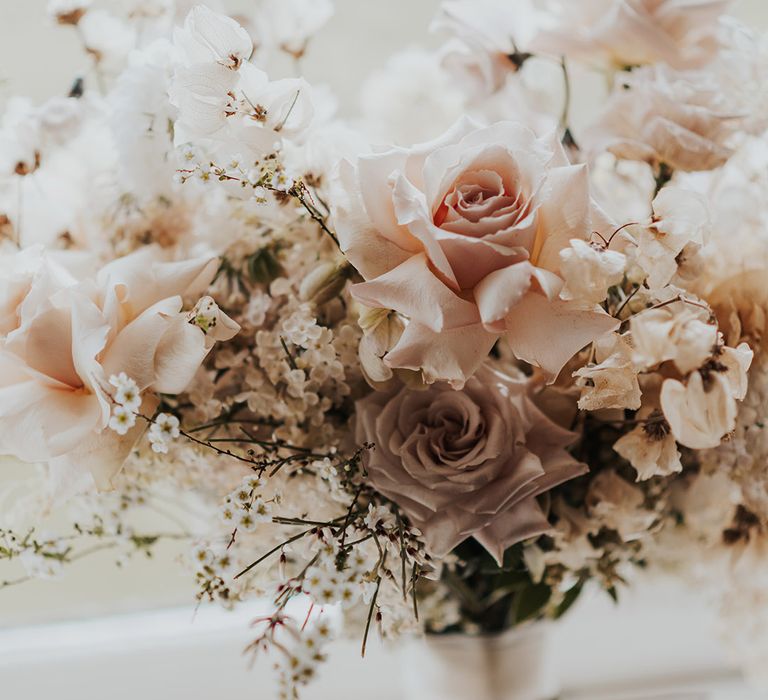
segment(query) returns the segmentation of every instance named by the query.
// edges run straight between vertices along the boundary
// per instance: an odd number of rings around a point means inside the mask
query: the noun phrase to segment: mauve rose
[[[356,440],[375,443],[375,448],[367,453],[366,460],[370,484],[401,507],[415,526],[422,531],[432,553],[440,558],[470,536],[480,542],[499,563],[506,549],[521,540],[546,532],[551,527],[536,497],[563,482],[587,471],[586,465],[576,462],[564,448],[573,441],[573,434],[550,421],[530,400],[526,380],[515,380],[484,367],[458,391],[445,384],[434,384],[421,391],[402,389],[393,393],[373,393],[357,403]]]
[[[11,455],[25,462],[48,462],[55,469],[79,474],[89,470],[99,488],[107,488],[144,427],[140,423],[124,437],[106,429],[112,408],[108,379],[122,371],[135,380],[144,397],[143,412],[153,412],[157,402],[153,392],[178,393],[184,390],[215,341],[232,337],[240,327],[219,312],[217,325],[206,334],[182,313],[182,295],[199,295],[209,284],[219,264],[215,258],[209,257],[179,262],[159,262],[157,249],[149,247],[104,266],[95,278],[79,279],[39,247],[0,257],[0,454]]]
[[[463,119],[442,137],[430,143],[361,157],[356,164],[342,163],[335,220],[342,248],[366,282],[351,287],[353,296],[368,307],[393,309],[410,320],[400,339],[384,360],[389,367],[421,370],[426,381],[447,380],[457,389],[479,367],[496,341],[504,335],[516,356],[555,375],[578,350],[617,325],[599,306],[561,300],[560,251],[569,246],[571,239],[588,239],[594,229],[611,229],[590,198],[586,166],[571,166],[556,137],[541,139],[521,124],[502,122],[485,128]]]

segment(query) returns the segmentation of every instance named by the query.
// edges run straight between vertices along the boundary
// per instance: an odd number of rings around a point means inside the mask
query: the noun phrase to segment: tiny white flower
[[[132,412],[137,412],[141,405],[141,399],[138,386],[134,380],[127,376],[125,372],[122,372],[117,375],[111,375],[108,382],[115,387],[114,399],[116,403]]]
[[[251,490],[256,490],[264,486],[264,479],[254,474],[248,476],[243,479],[243,486]]]
[[[119,405],[113,407],[112,414],[108,424],[109,428],[113,430],[120,435],[124,435],[135,425],[136,419],[135,414],[123,406]]]
[[[210,549],[204,544],[195,548],[193,552],[193,560],[202,566],[210,565],[213,562],[214,556]]]
[[[221,520],[225,523],[230,524],[235,524],[237,521],[237,517],[235,508],[230,504],[225,504],[220,511],[219,516]]]
[[[170,441],[179,437],[180,433],[179,422],[178,418],[172,415],[164,413],[159,413],[149,430],[148,437],[154,452],[164,454],[168,452],[168,445]]]
[[[253,502],[249,511],[252,517],[258,522],[271,522],[271,509],[270,504],[266,503],[261,497],[257,497]]]
[[[294,186],[295,182],[293,178],[289,176],[286,172],[281,170],[275,173],[272,184],[275,189],[282,192],[287,192]]]
[[[248,532],[253,532],[256,528],[258,524],[257,518],[249,511],[242,511],[239,513],[238,526],[237,524],[238,529]]]

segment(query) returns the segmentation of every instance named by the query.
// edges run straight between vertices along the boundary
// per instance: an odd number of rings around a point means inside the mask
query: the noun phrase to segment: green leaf
[[[268,284],[281,275],[283,271],[274,251],[268,248],[264,248],[250,255],[246,260],[248,274],[252,282],[264,284]]]
[[[614,587],[616,586],[612,586],[607,589],[606,589],[611,598],[613,599],[614,603],[618,603],[618,594],[617,589]]]
[[[530,576],[527,571],[505,571],[498,575],[493,580],[494,588],[515,589],[522,589],[532,584]]]
[[[556,609],[554,616],[556,620],[566,613],[577,599],[582,591],[584,584],[584,580],[580,579],[575,585],[566,592],[562,600]]]
[[[518,595],[512,608],[514,624],[519,624],[538,615],[549,601],[552,593],[550,587],[542,583],[538,583],[523,589]]]

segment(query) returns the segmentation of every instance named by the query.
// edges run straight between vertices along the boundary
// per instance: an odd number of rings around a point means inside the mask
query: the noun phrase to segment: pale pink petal
[[[168,327],[159,342],[154,357],[154,369],[155,379],[151,389],[160,393],[177,394],[183,392],[188,386],[211,348],[206,346],[205,336],[200,328],[189,323],[180,315],[170,320]]]
[[[423,253],[413,256],[391,271],[373,280],[355,285],[350,290],[356,300],[368,306],[393,309],[436,331],[448,328],[467,325],[478,321],[479,317],[476,306],[458,296],[435,276],[428,266],[426,257]]]
[[[98,489],[102,491],[114,489],[112,480],[118,474],[133,448],[147,428],[147,423],[139,418],[133,427],[123,436],[110,429],[105,429],[100,432],[92,432],[71,451],[52,462],[52,466],[59,469],[86,470],[90,473]],[[139,411],[143,415],[152,416],[160,401],[152,393],[145,396]]]
[[[423,193],[416,188],[402,175],[395,180],[393,192],[393,203],[398,222],[407,227],[410,232],[422,245],[427,256],[434,267],[439,273],[442,279],[454,289],[459,290],[458,283],[444,252],[438,243],[435,234],[438,229],[432,223],[432,218],[425,201]]]
[[[455,388],[461,388],[465,382],[483,362],[498,338],[498,334],[486,332],[480,323],[436,332],[418,322],[410,321],[398,343],[385,358],[385,364],[394,368],[404,368],[416,371],[421,370],[427,383],[442,380],[449,382]]]
[[[350,261],[365,279],[372,279],[396,267],[421,249],[421,245],[414,237],[404,237],[400,240],[402,247],[385,236],[374,227],[364,208],[360,187],[354,167],[348,161],[341,161],[338,173],[340,191],[334,201],[334,221],[341,248]]]
[[[137,318],[123,328],[110,345],[102,360],[105,378],[124,372],[135,381],[141,391],[153,386],[157,379],[155,356],[159,345],[175,319],[179,314],[182,304],[180,297],[171,297],[156,304],[145,311]],[[202,336],[202,330],[197,332]]]
[[[44,461],[72,450],[93,432],[101,427],[101,408],[98,400],[94,395],[68,390],[53,390],[32,382],[0,388],[0,452],[12,455],[26,462]]]
[[[403,173],[408,152],[399,148],[385,153],[365,156],[359,159],[357,165],[358,184],[365,209],[373,226],[382,236],[401,248],[408,249],[413,247],[412,237],[408,229],[398,222],[393,204],[391,176]]]
[[[580,350],[594,340],[618,327],[619,322],[604,312],[581,309],[568,302],[557,300],[548,300],[543,294],[529,293],[506,316],[507,339],[513,352],[517,358],[540,367],[549,373],[554,381],[564,364]]]
[[[531,256],[533,263],[538,267],[557,273],[560,267],[560,251],[569,247],[571,238],[586,239],[589,235],[589,227],[591,208],[588,174],[585,164],[552,169],[547,176],[547,189],[538,213],[539,231],[535,248]]]
[[[520,541],[546,533],[550,530],[551,526],[534,496],[519,503],[511,510],[501,514],[482,529],[473,533],[475,538],[493,557],[501,567],[504,553],[508,547]]]
[[[491,273],[475,287],[474,294],[481,318],[486,327],[502,332],[506,327],[504,321],[511,309],[523,299],[533,285],[549,299],[554,299],[559,293],[563,284],[562,280],[552,273],[536,268],[528,262],[524,261]]]
[[[520,302],[530,289],[532,275],[535,268],[527,260],[496,271],[488,275],[475,287],[474,294],[481,318],[486,327],[494,327],[495,323],[506,318],[511,309]],[[502,323],[502,328],[494,330],[503,331],[505,327]]]
[[[200,296],[207,288],[215,275],[219,265],[218,259],[210,256],[175,262],[162,262],[162,252],[152,246],[141,248],[136,252],[111,262],[100,271],[96,281],[105,292],[104,313],[114,326],[115,320],[132,319],[157,302],[172,296]]]

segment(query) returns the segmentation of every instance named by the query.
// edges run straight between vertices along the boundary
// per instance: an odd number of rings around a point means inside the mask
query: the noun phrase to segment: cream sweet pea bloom
[[[409,319],[405,331],[384,360],[389,367],[421,370],[426,381],[447,380],[458,388],[473,374],[499,337],[505,337],[515,355],[555,376],[577,351],[618,324],[597,306],[559,299],[563,284],[560,253],[574,239],[587,240],[594,228],[610,229],[590,199],[586,166],[571,166],[556,139],[541,139],[524,126],[506,121],[484,128],[464,119],[438,140],[408,149],[398,149],[361,157],[356,164],[342,163],[340,197],[345,196],[334,213],[342,249],[367,282],[352,286],[352,295],[366,306],[392,309]]]
[[[645,496],[642,490],[624,479],[613,470],[606,470],[601,472],[591,481],[585,500],[590,515],[607,528],[614,530],[627,542],[639,539],[644,536],[657,518],[657,514],[644,506]]]
[[[719,19],[731,4],[731,0],[578,0],[554,0],[551,4],[560,11],[557,26],[542,33],[533,42],[534,50],[570,55],[620,68],[662,62],[679,69],[700,67],[710,61],[716,54],[720,45],[718,34]]]
[[[143,397],[142,411],[152,413],[156,404],[154,392],[178,393],[184,390],[215,341],[231,338],[240,328],[220,312],[208,312],[216,321],[205,330],[182,311],[182,295],[199,294],[210,283],[219,263],[210,257],[180,262],[157,262],[157,251],[150,247],[108,264],[92,279],[78,280],[39,249],[33,248],[5,257],[0,284],[0,452],[27,462],[48,462],[56,468],[90,472],[98,486],[107,489],[143,428],[139,425],[122,437],[106,429],[112,409],[110,377],[123,372],[135,381]]]
[[[637,409],[641,404],[641,392],[636,369],[632,361],[632,349],[626,336],[612,334],[600,339],[595,345],[595,363],[587,365],[575,371],[573,376],[578,378],[583,386],[581,395],[578,402],[578,409],[592,411],[610,408]]]
[[[675,438],[681,444],[694,449],[716,448],[725,436],[736,428],[737,402],[743,399],[747,390],[747,373],[754,354],[745,342],[735,348],[724,347],[717,358],[689,376],[685,383],[674,379],[665,379],[660,393],[661,408]]]
[[[261,155],[271,152],[282,137],[298,133],[308,126],[313,114],[309,85],[302,79],[270,80],[267,74],[248,61],[253,49],[251,37],[235,20],[197,5],[189,12],[183,27],[174,31],[174,44],[178,61],[169,88],[170,103],[179,111],[174,126],[174,144],[198,143],[225,148],[235,152],[245,149]]]
[[[636,368],[640,370],[647,370],[667,361],[673,361],[680,372],[686,374],[701,367],[711,356],[718,340],[718,329],[706,309],[681,303],[676,303],[665,307],[645,310],[632,317],[630,321],[631,336],[634,349],[633,357]]]
[[[457,392],[445,384],[434,384],[422,392],[402,388],[394,392],[375,392],[357,403],[357,441],[376,444],[366,457],[370,484],[397,503],[423,533],[432,552],[440,558],[470,536],[479,541],[499,563],[507,546],[549,530],[550,525],[536,497],[561,483],[585,472],[586,466],[575,461],[565,449],[575,436],[549,420],[530,400],[526,380],[515,380],[484,367]]]
[[[517,0],[514,4],[503,0],[444,0],[431,27],[432,31],[446,31],[455,36],[442,49],[445,66],[469,89],[477,95],[487,95],[501,88],[509,74],[519,69],[529,42],[538,32],[542,19],[532,0]]]
[[[696,193],[676,187],[665,186],[653,200],[653,215],[648,225],[640,227],[636,237],[636,249],[635,262],[647,272],[646,285],[652,289],[657,289],[670,283],[678,271],[681,255],[685,249],[698,249],[707,242],[711,226],[708,208],[703,198]],[[634,226],[630,231],[635,232]]]

